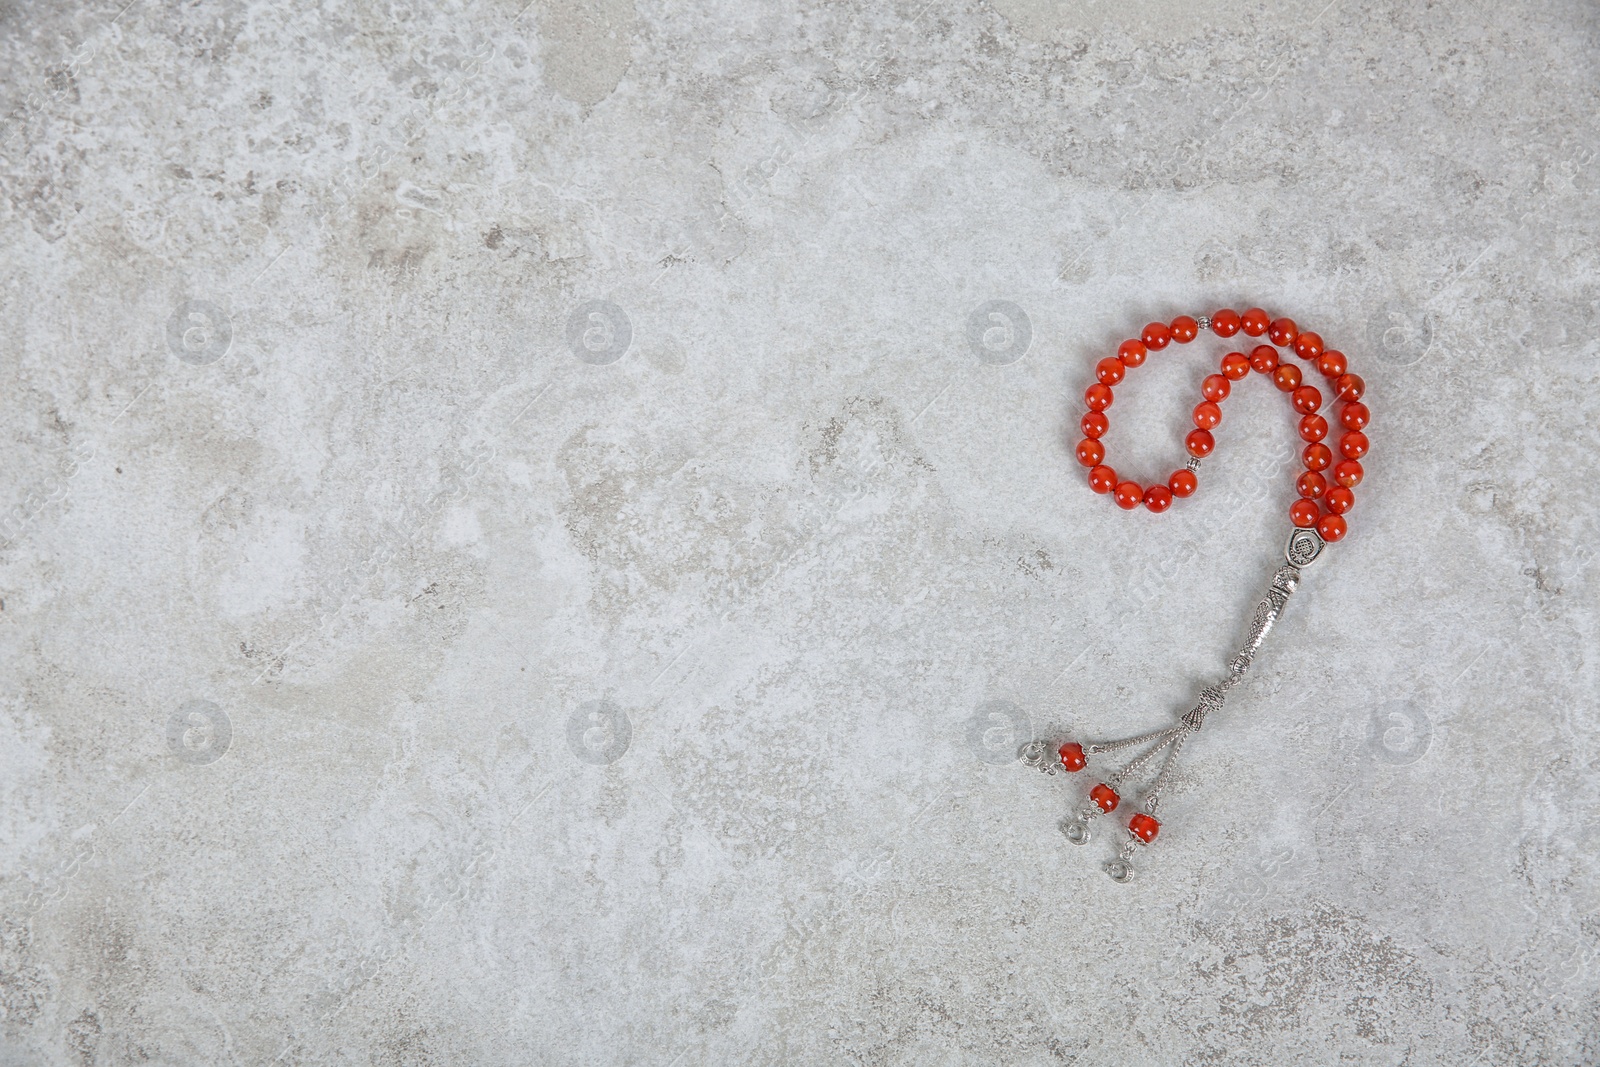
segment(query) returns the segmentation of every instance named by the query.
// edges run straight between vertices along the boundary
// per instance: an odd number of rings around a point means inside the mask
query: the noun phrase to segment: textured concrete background
[[[1600,792],[1596,656],[1600,10],[1585,0],[1523,4],[1037,2],[750,5],[500,0],[350,6],[139,0],[72,10],[18,2],[4,7],[0,520],[0,1060],[7,1064],[554,1064],[841,1063],[1592,1064],[1600,1060]],[[1197,496],[1164,515],[1124,514],[1089,492],[1070,452],[1092,363],[1150,318],[1255,303],[1319,329],[1369,381],[1374,449],[1348,538],[1317,565],[1234,704],[1194,742],[1138,881],[1120,888],[1055,828],[1080,793],[1009,758],[1028,733],[1106,736],[1170,722],[1225,663],[1280,549],[1292,487],[1292,420],[1259,380],[1239,389]],[[1215,339],[1152,360],[1116,406],[1112,463],[1146,480],[1174,467],[1199,379],[1228,346]]]

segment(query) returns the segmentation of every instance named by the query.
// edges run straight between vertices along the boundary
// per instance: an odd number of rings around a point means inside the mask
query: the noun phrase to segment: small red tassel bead
[[[1159,831],[1160,825],[1156,819],[1149,815],[1141,812],[1133,815],[1129,822],[1129,830],[1144,843],[1147,844],[1154,840]]]
[[[1090,798],[1100,807],[1103,812],[1109,813],[1117,807],[1120,799],[1117,793],[1108,785],[1100,782],[1090,793]]]
[[[1059,758],[1064,768],[1070,772],[1076,772],[1084,768],[1087,762],[1081,744],[1073,742],[1066,742],[1061,745],[1058,751]]]

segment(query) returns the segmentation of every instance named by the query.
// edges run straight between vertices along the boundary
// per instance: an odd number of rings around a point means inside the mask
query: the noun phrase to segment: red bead
[[[1241,326],[1245,334],[1254,337],[1259,337],[1268,331],[1270,323],[1269,317],[1265,311],[1259,308],[1251,308],[1244,313],[1241,319]]]
[[[1109,386],[1113,386],[1121,382],[1126,376],[1126,365],[1119,359],[1115,357],[1107,357],[1099,361],[1096,367],[1096,377],[1099,382]]]
[[[1342,539],[1347,531],[1346,521],[1341,515],[1329,514],[1321,517],[1317,524],[1318,533],[1325,542],[1336,542]]]
[[[1188,343],[1194,340],[1198,333],[1198,322],[1190,316],[1179,316],[1172,321],[1169,328],[1173,340],[1179,343]]]
[[[1337,399],[1348,402],[1359,401],[1364,394],[1364,380],[1358,375],[1347,373],[1336,378],[1334,383]]]
[[[1091,438],[1085,438],[1079,442],[1076,448],[1077,459],[1083,466],[1092,468],[1100,465],[1105,455],[1104,445],[1098,440]]]
[[[1270,374],[1278,368],[1278,359],[1276,350],[1268,345],[1262,345],[1253,349],[1249,357],[1249,362],[1252,368],[1259,373]]]
[[[1205,429],[1197,429],[1190,432],[1185,439],[1187,451],[1192,455],[1202,459],[1214,450],[1215,444],[1213,435]]]
[[[1325,505],[1329,511],[1335,514],[1343,514],[1349,511],[1354,505],[1354,494],[1349,488],[1337,485],[1328,489],[1324,501]]]
[[[1299,435],[1308,442],[1317,442],[1325,438],[1329,430],[1329,426],[1325,418],[1318,414],[1310,414],[1303,417],[1299,424]]]
[[[1290,394],[1300,386],[1302,379],[1300,369],[1292,364],[1282,364],[1273,373],[1275,383],[1278,389]]]
[[[1083,417],[1080,424],[1084,437],[1099,439],[1109,428],[1108,418],[1101,412],[1089,411]]]
[[[1076,772],[1084,768],[1087,761],[1080,743],[1066,742],[1061,745],[1058,750],[1058,755],[1063,766],[1068,772]]]
[[[1149,350],[1159,350],[1164,348],[1171,342],[1171,332],[1166,324],[1158,322],[1151,322],[1146,325],[1141,334],[1141,340]]]
[[[1348,431],[1341,437],[1339,445],[1340,452],[1346,459],[1359,460],[1369,451],[1369,442],[1367,436],[1359,431]]]
[[[1249,374],[1250,368],[1249,360],[1241,353],[1234,352],[1224,356],[1221,363],[1221,370],[1224,376],[1231,381],[1241,380]]]
[[[1271,323],[1268,332],[1269,339],[1276,345],[1280,347],[1286,347],[1292,345],[1298,337],[1298,330],[1293,320],[1288,318],[1279,318]]]
[[[1218,405],[1208,400],[1200,403],[1193,409],[1192,418],[1196,427],[1202,430],[1207,430],[1215,427],[1221,423],[1221,412]]]
[[[1191,495],[1197,490],[1197,478],[1194,472],[1186,469],[1181,469],[1173,472],[1168,481],[1168,487],[1175,497],[1183,498]]]
[[[1298,335],[1293,342],[1293,349],[1296,355],[1307,361],[1315,361],[1321,356],[1324,350],[1323,340],[1319,335],[1313,332],[1306,332]]]
[[[1147,354],[1146,346],[1140,341],[1135,339],[1123,341],[1119,347],[1117,356],[1128,368],[1135,368],[1141,365],[1145,361]]]
[[[1323,475],[1315,471],[1307,470],[1301,474],[1297,480],[1297,491],[1302,498],[1313,499],[1321,497],[1327,488],[1326,480]]]
[[[1332,452],[1326,445],[1319,443],[1313,443],[1306,446],[1302,453],[1303,463],[1308,470],[1319,471],[1327,469],[1333,462]]]
[[[1344,354],[1336,350],[1327,350],[1317,359],[1317,365],[1319,372],[1329,379],[1335,379],[1345,374],[1348,368],[1348,362]]]
[[[1112,492],[1117,483],[1117,478],[1113,469],[1104,465],[1100,465],[1091,470],[1089,476],[1090,487],[1097,493],[1104,494]]]
[[[1335,466],[1333,472],[1334,479],[1341,487],[1352,488],[1360,484],[1364,476],[1364,470],[1360,462],[1348,459],[1342,461]]]
[[[1238,313],[1230,309],[1221,309],[1211,316],[1211,328],[1217,336],[1225,338],[1234,336],[1239,330],[1241,326],[1241,319]]]
[[[1310,415],[1316,413],[1320,408],[1322,401],[1321,392],[1314,386],[1302,385],[1292,391],[1291,401],[1295,410],[1303,415]]]
[[[1320,513],[1316,503],[1308,499],[1303,498],[1295,500],[1290,509],[1290,515],[1293,525],[1299,528],[1310,528],[1316,526]]]
[[[1103,811],[1109,813],[1117,807],[1120,799],[1117,793],[1108,785],[1104,783],[1100,783],[1090,791],[1090,797]]]
[[[1087,387],[1085,394],[1085,402],[1088,408],[1093,411],[1102,411],[1110,406],[1113,401],[1113,394],[1111,389],[1103,383],[1096,382]]]
[[[1147,844],[1154,840],[1158,833],[1160,825],[1158,821],[1146,813],[1136,813],[1130,818],[1129,825],[1130,832],[1144,843]]]
[[[1202,394],[1208,401],[1219,401],[1224,399],[1231,393],[1231,387],[1228,379],[1223,374],[1210,374],[1202,381]]]
[[[1143,498],[1146,508],[1153,513],[1160,513],[1170,508],[1173,500],[1173,495],[1167,486],[1153,485],[1146,488]]]
[[[1115,486],[1114,497],[1117,505],[1125,510],[1131,510],[1135,508],[1143,501],[1143,491],[1139,485],[1131,481],[1125,481]]]
[[[1342,425],[1351,430],[1362,430],[1370,423],[1370,412],[1366,405],[1359,402],[1351,402],[1345,404],[1341,410],[1339,418]]]

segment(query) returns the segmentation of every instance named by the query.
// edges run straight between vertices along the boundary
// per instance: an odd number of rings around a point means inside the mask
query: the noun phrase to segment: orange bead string
[[[1207,317],[1206,324],[1217,337],[1228,338],[1240,333],[1272,342],[1255,345],[1248,354],[1233,350],[1222,357],[1218,372],[1207,374],[1201,384],[1202,399],[1192,410],[1193,427],[1184,440],[1192,465],[1173,472],[1166,483],[1147,486],[1121,478],[1105,463],[1106,448],[1102,438],[1110,426],[1106,412],[1114,401],[1114,388],[1125,381],[1128,371],[1144,364],[1151,353],[1196,340],[1203,324],[1190,316],[1146,324],[1138,338],[1121,342],[1116,355],[1101,359],[1084,397],[1088,410],[1081,422],[1083,437],[1075,450],[1079,463],[1089,469],[1089,486],[1097,493],[1110,495],[1118,506],[1129,511],[1142,505],[1151,512],[1162,513],[1178,498],[1192,496],[1199,484],[1192,466],[1216,448],[1214,432],[1222,423],[1221,404],[1230,396],[1233,384],[1254,373],[1271,379],[1276,388],[1286,394],[1298,419],[1298,434],[1306,443],[1301,455],[1304,470],[1295,481],[1298,496],[1289,509],[1291,522],[1299,528],[1315,528],[1324,541],[1340,541],[1347,532],[1346,514],[1355,506],[1354,488],[1365,475],[1361,462],[1370,447],[1365,431],[1372,415],[1363,399],[1366,383],[1350,371],[1347,357],[1339,351],[1327,349],[1320,334],[1300,331],[1292,318],[1272,318],[1259,307],[1240,313],[1224,308]],[[1281,359],[1278,349],[1287,349],[1321,376],[1339,406],[1336,429],[1324,412],[1324,390],[1306,381],[1300,367]]]

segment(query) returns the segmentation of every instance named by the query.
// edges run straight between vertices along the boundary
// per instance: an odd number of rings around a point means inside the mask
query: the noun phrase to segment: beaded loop
[[[1258,307],[1239,313],[1225,307],[1208,315],[1179,316],[1170,323],[1152,322],[1096,365],[1096,379],[1085,392],[1084,438],[1076,448],[1077,459],[1089,470],[1090,487],[1128,511],[1141,506],[1157,514],[1196,492],[1198,460],[1212,453],[1222,418],[1221,404],[1232,394],[1231,385],[1254,373],[1268,378],[1288,399],[1297,421],[1297,433],[1307,444],[1301,457],[1305,471],[1297,479],[1298,498],[1290,505],[1290,519],[1295,529],[1314,530],[1323,542],[1341,541],[1347,531],[1347,516],[1356,502],[1352,490],[1363,478],[1362,462],[1371,445],[1365,431],[1371,420],[1363,379],[1350,372],[1346,354],[1327,347],[1320,334],[1300,330],[1292,318],[1273,318]],[[1185,439],[1188,467],[1174,472],[1165,484],[1144,485],[1122,477],[1106,462],[1107,409],[1113,404],[1114,388],[1125,381],[1128,371],[1144,364],[1149,356],[1173,344],[1186,345],[1206,331],[1224,339],[1239,333],[1263,340],[1248,353],[1233,351],[1222,357],[1218,370],[1205,375],[1201,385],[1202,398],[1191,413],[1194,426]],[[1315,372],[1327,382],[1326,392],[1305,380]],[[1291,354],[1306,365],[1304,369],[1288,358]],[[1339,410],[1322,413],[1325,404]]]

